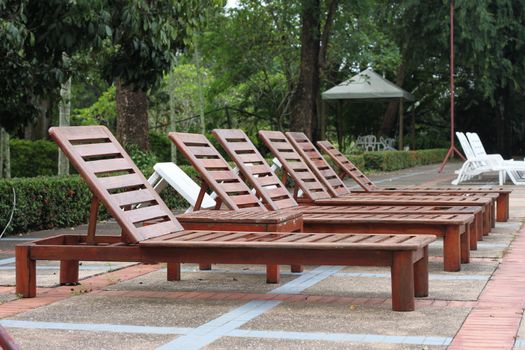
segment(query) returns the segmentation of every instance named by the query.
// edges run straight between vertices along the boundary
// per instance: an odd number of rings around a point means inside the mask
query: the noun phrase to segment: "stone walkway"
[[[55,348],[60,349],[291,349],[443,349],[508,349],[525,347],[525,327],[521,323],[525,298],[525,278],[522,273],[525,267],[525,233],[521,229],[521,222],[525,215],[525,189],[513,187],[514,191],[511,197],[511,219],[505,223],[499,223],[471,254],[471,264],[463,264],[461,272],[451,273],[443,272],[441,244],[437,242],[430,247],[430,297],[417,299],[415,311],[406,313],[393,312],[391,308],[389,270],[382,268],[307,266],[302,274],[291,274],[284,268],[280,285],[265,284],[264,267],[249,265],[218,265],[211,271],[199,271],[196,265],[184,265],[182,282],[166,282],[166,266],[111,263],[83,263],[80,269],[82,278],[80,286],[58,286],[58,262],[43,262],[38,264],[38,297],[31,299],[18,299],[14,292],[14,247],[17,243],[53,234],[85,230],[85,226],[33,233],[0,239],[0,323],[6,327],[23,349]],[[433,165],[374,176],[375,182],[383,186],[420,184],[430,186],[448,185],[453,177],[453,170],[458,165],[452,165],[439,175]],[[118,232],[118,226],[111,222],[100,224],[99,233]]]

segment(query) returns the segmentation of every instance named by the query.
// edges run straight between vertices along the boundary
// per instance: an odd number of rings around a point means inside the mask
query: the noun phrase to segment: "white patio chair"
[[[154,172],[148,180],[158,194],[169,185],[187,201],[190,206],[186,211],[186,213],[193,211],[200,191],[200,186],[196,183],[181,169],[176,164],[169,162],[164,163],[157,163],[154,167]],[[216,196],[214,192],[211,195],[205,194],[201,206],[202,209],[211,208],[215,207],[216,203],[214,199]]]
[[[478,134],[468,132],[466,135],[472,148],[475,157],[483,159],[492,167],[502,169],[503,173],[503,184],[505,181],[505,176],[508,175],[512,182],[517,185],[521,185],[525,184],[525,179],[523,175],[525,171],[525,162],[523,161],[506,160],[499,154],[487,154],[485,149]],[[502,179],[500,179],[500,184],[502,183]]]
[[[465,135],[461,132],[456,132],[456,135],[460,143],[464,153],[467,159],[463,164],[459,171],[457,171],[458,177],[451,184],[457,185],[462,182],[469,180],[474,177],[485,173],[498,171],[492,168],[491,168],[489,164],[482,159],[478,159],[475,155],[473,150]]]

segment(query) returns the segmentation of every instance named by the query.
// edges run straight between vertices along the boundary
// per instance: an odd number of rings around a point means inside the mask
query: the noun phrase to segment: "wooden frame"
[[[474,215],[451,214],[447,215],[431,214],[369,214],[343,214],[339,211],[336,215],[340,219],[335,221],[330,217],[323,219],[326,213],[319,214],[311,213],[303,217],[305,231],[353,233],[363,232],[374,233],[399,233],[416,232],[420,234],[430,234],[444,237],[444,267],[446,271],[459,271],[461,267],[461,262],[465,263],[469,262],[469,247],[475,249],[477,244],[477,233],[473,234],[471,240],[470,227],[474,220]],[[181,133],[170,133],[169,137],[176,145],[179,151],[184,154],[197,171],[205,184],[201,190],[213,189],[230,210],[240,211],[237,199],[241,195],[244,203],[255,203],[258,199],[243,182],[241,178],[231,169],[225,160],[204,135]],[[251,166],[243,165],[244,170],[250,172],[250,178],[254,177],[254,171],[259,171],[256,178],[259,183],[271,180],[272,188],[268,190],[261,186],[256,189],[258,196],[267,198],[275,197],[287,199],[289,194],[284,186],[275,183],[276,177],[272,174],[267,165],[256,158],[251,147],[241,142],[228,147],[240,152],[236,157],[248,162],[253,162]],[[228,223],[229,217],[234,214],[228,212],[224,215],[208,212],[204,214],[195,214],[204,222],[222,226]],[[254,214],[251,208],[244,216],[246,221],[250,220],[249,214]],[[272,209],[279,205],[271,204]],[[255,218],[260,214],[255,211]],[[194,217],[192,214],[183,217]],[[228,179],[225,184],[222,179]],[[294,203],[292,198],[288,203]],[[267,210],[261,206],[260,210]],[[473,229],[478,229],[474,224]],[[216,174],[220,173],[220,179]]]
[[[496,220],[500,222],[508,221],[509,215],[509,203],[511,190],[500,188],[469,187],[447,188],[413,187],[380,187],[376,185],[365,175],[343,154],[338,150],[328,141],[318,141],[317,144],[320,150],[329,156],[332,161],[336,164],[339,169],[338,176],[342,179],[347,176],[351,177],[365,192],[384,193],[396,192],[438,194],[446,193],[451,194],[475,194],[486,193],[497,194],[497,203]]]
[[[286,264],[302,265],[307,264],[362,266],[390,266],[392,281],[392,308],[397,311],[410,311],[414,309],[414,296],[428,296],[428,244],[435,240],[435,236],[406,235],[306,234],[301,233],[218,231],[202,231],[184,230],[108,130],[102,126],[50,128],[50,134],[86,181],[95,198],[91,207],[89,235],[62,235],[46,238],[16,246],[16,292],[25,297],[36,297],[36,260],[60,260],[60,283],[78,283],[78,261],[168,262],[168,280],[180,280],[180,264],[186,262],[206,263],[261,264],[269,265]],[[122,229],[121,236],[97,236],[94,225],[99,202],[103,203]]]
[[[259,136],[274,156],[279,160],[287,174],[294,180],[295,186],[294,197],[299,202],[310,205],[373,205],[398,205],[423,206],[427,205],[436,206],[481,206],[485,208],[486,221],[493,227],[495,219],[494,206],[495,197],[489,193],[485,197],[475,196],[445,196],[418,194],[405,194],[389,195],[381,193],[376,194],[346,195],[335,197],[331,197],[323,185],[317,178],[288,139],[282,132],[274,131],[259,131]],[[301,195],[298,194],[301,189]]]

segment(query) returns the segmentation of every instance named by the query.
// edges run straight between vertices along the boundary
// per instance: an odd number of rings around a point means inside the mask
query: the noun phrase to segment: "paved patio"
[[[305,349],[310,348],[339,349],[495,349],[525,348],[525,326],[521,325],[525,295],[525,232],[521,230],[521,222],[525,216],[525,189],[513,186],[509,223],[499,223],[471,254],[471,263],[462,265],[460,273],[442,272],[441,243],[436,241],[430,248],[430,293],[428,298],[418,298],[414,312],[401,313],[391,311],[389,270],[385,268],[329,267],[307,266],[302,274],[293,274],[284,266],[280,285],[265,284],[264,267],[249,265],[217,265],[210,271],[199,271],[196,265],[184,265],[182,282],[166,282],[166,266],[111,263],[83,263],[80,268],[82,280],[79,286],[58,286],[58,262],[43,262],[38,264],[38,298],[18,299],[14,291],[14,247],[17,243],[53,234],[85,230],[85,226],[33,233],[0,239],[0,323],[4,325],[23,349],[269,349]],[[442,175],[437,173],[437,166],[427,166],[373,176],[375,182],[385,186],[406,185],[449,186],[458,164],[451,164]],[[118,226],[110,222],[100,224],[97,232],[118,233]]]

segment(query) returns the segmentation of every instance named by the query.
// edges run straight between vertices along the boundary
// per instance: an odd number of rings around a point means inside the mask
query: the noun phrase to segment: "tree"
[[[215,3],[211,1],[201,1],[197,0],[185,1],[163,0],[152,2],[137,0],[130,1],[118,0],[109,9],[111,16],[111,48],[108,53],[103,68],[104,75],[108,81],[114,80],[116,84],[117,122],[117,137],[123,144],[134,143],[144,149],[148,149],[148,118],[147,114],[148,104],[147,91],[158,84],[164,73],[168,71],[172,64],[177,51],[185,47],[187,39],[191,37],[191,30],[200,19],[202,9]]]

